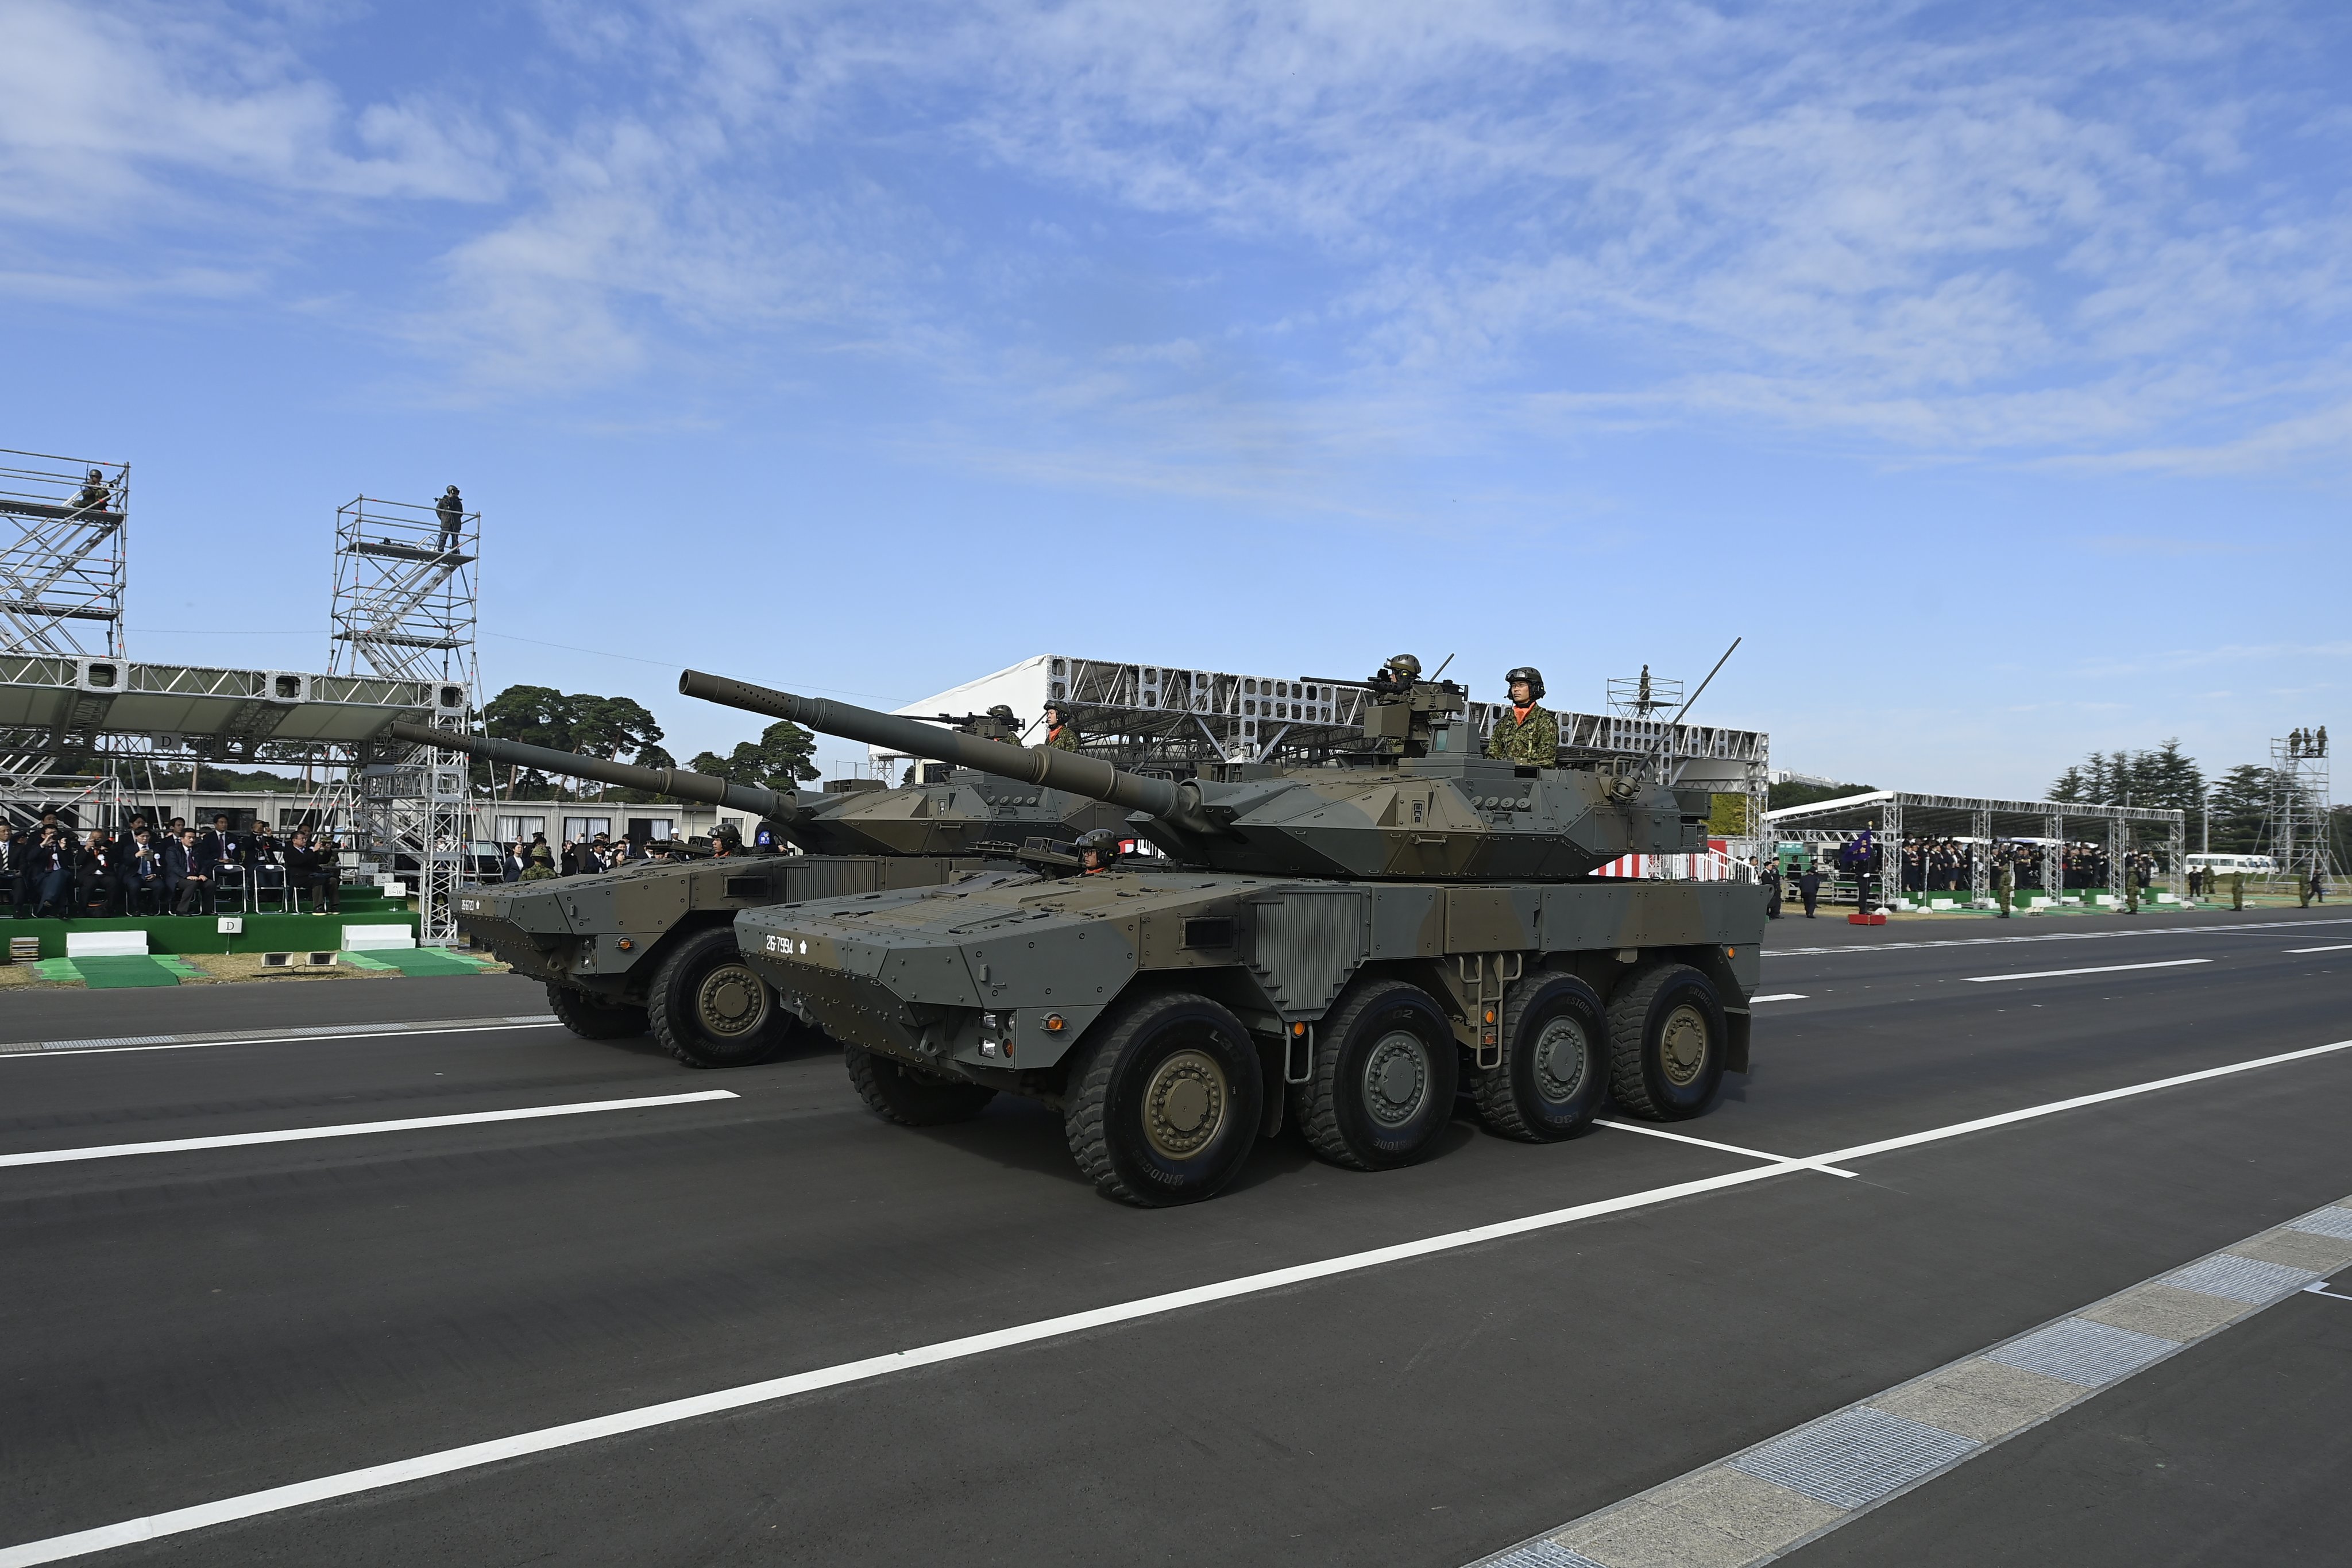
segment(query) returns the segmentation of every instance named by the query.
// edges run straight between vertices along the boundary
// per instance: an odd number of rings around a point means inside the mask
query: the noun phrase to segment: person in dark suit
[[[283,853],[289,887],[310,896],[313,914],[339,912],[340,859],[331,847],[313,848],[308,830],[296,829]]]
[[[102,829],[94,831],[84,842],[76,858],[75,908],[77,915],[106,917],[119,913],[116,903],[120,856],[116,842]]]
[[[1822,879],[1818,865],[1809,861],[1797,879],[1806,918],[1816,918],[1816,908]]]
[[[501,868],[502,880],[507,883],[518,883],[530,868],[531,862],[526,845],[520,839],[510,845],[502,858]]]
[[[172,896],[172,912],[176,915],[214,914],[217,907],[214,879],[218,863],[208,855],[205,842],[194,829],[184,829],[177,840],[166,847],[165,875]]]
[[[134,831],[131,847],[121,870],[125,912],[133,915],[155,915],[163,912],[166,882],[163,850],[144,826]]]
[[[36,918],[71,919],[76,851],[70,847],[70,835],[53,826],[44,826],[30,853],[26,876],[31,890]]]
[[[24,878],[28,861],[29,841],[16,834],[13,826],[0,816],[0,900],[7,903],[9,919],[21,916],[26,892]]]

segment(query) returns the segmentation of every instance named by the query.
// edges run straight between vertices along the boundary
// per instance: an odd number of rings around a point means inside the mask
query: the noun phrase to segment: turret
[[[1123,814],[1084,795],[1013,784],[983,770],[921,785],[795,794],[773,791],[684,770],[649,768],[560,750],[397,722],[385,731],[396,739],[564,776],[584,778],[653,794],[737,809],[768,823],[780,837],[813,855],[966,855],[993,845],[1009,848],[1036,836],[1068,839],[1094,826],[1117,826]],[[1017,749],[961,734],[972,744]],[[973,721],[974,728],[994,728],[988,721]]]
[[[1591,770],[1541,769],[1469,756],[1449,748],[1457,693],[1409,680],[1376,696],[1367,732],[1402,754],[1373,753],[1347,765],[1289,768],[1230,766],[1227,778],[1175,782],[1129,773],[1080,753],[982,740],[900,717],[690,670],[679,679],[682,693],[800,724],[811,730],[1124,807],[1136,828],[1180,861],[1224,870],[1281,876],[1455,880],[1563,880],[1585,876],[1628,853],[1684,853],[1702,849],[1709,796]]]

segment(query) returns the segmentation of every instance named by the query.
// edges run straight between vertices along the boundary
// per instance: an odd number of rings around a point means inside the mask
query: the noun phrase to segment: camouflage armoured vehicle
[[[1530,1142],[1567,1138],[1589,1123],[1607,1089],[1633,1114],[1671,1121],[1706,1110],[1726,1070],[1746,1071],[1764,893],[1754,884],[1594,878],[1594,870],[1625,855],[1701,851],[1708,798],[1649,782],[1644,769],[1524,767],[1465,754],[1459,689],[1408,680],[1381,690],[1369,713],[1367,754],[1313,767],[1228,766],[1220,777],[1176,783],[1122,772],[1095,758],[922,731],[898,718],[688,671],[681,690],[813,728],[1115,804],[1170,860],[1072,877],[1012,870],[945,887],[770,905],[737,917],[743,956],[845,1047],[851,1079],[872,1110],[906,1124],[968,1118],[1001,1091],[1058,1105],[1076,1160],[1106,1194],[1144,1205],[1194,1201],[1215,1194],[1288,1110],[1321,1158],[1359,1170],[1402,1165],[1429,1153],[1465,1089],[1493,1130]]]
[[[651,769],[522,743],[395,724],[394,737],[512,764],[741,810],[812,853],[788,854],[757,848],[631,864],[609,873],[467,888],[458,896],[458,927],[520,973],[543,981],[554,1013],[573,1033],[593,1039],[650,1034],[680,1062],[704,1068],[751,1065],[775,1055],[803,1026],[796,1015],[739,956],[730,924],[736,912],[765,903],[940,886],[995,864],[982,850],[1007,851],[1029,836],[1069,837],[1118,817],[1117,810],[1066,794],[959,772],[929,786],[830,793],[805,798],[680,770]]]

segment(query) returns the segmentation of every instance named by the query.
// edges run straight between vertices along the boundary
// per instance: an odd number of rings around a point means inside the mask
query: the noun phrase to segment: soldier
[[[1079,749],[1080,742],[1074,721],[1074,717],[1059,699],[1047,701],[1043,711],[1049,731],[1044,744],[1050,748],[1074,752]]]
[[[1557,766],[1559,740],[1556,716],[1537,703],[1546,691],[1540,671],[1532,666],[1510,669],[1506,678],[1511,707],[1496,715],[1486,751],[1490,758],[1540,767]]]
[[[1094,875],[1115,868],[1120,851],[1120,838],[1117,833],[1108,827],[1097,827],[1081,835],[1076,842],[1083,875]]]
[[[2013,886],[2013,879],[2010,864],[2004,859],[1997,864],[1993,875],[1993,885],[1999,904],[2000,918],[2011,918]]]
[[[441,549],[445,552],[453,552],[458,547],[465,517],[465,504],[456,485],[449,485],[435,506],[441,531]]]
[[[2233,870],[2231,877],[2231,890],[2232,910],[2236,911],[2242,911],[2243,907],[2245,878],[2242,870]]]
[[[1367,682],[1375,689],[1389,692],[1407,690],[1420,679],[1422,666],[1417,657],[1408,654],[1393,655]]]
[[[110,489],[100,468],[92,468],[88,472],[84,484],[73,499],[72,505],[76,510],[104,510],[110,500]]]

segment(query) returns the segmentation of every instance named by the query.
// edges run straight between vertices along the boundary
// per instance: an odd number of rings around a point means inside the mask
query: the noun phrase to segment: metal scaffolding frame
[[[1869,828],[1885,850],[1898,854],[1906,832],[1969,837],[1990,845],[2002,838],[2066,845],[2069,822],[2104,824],[2110,867],[2120,866],[2133,846],[2135,828],[2144,825],[2165,829],[2165,881],[2176,898],[2185,894],[2187,812],[2177,808],[2150,808],[2044,801],[2023,801],[1882,790],[1769,811],[1764,816],[1769,828],[1850,837]],[[1971,900],[1981,904],[1990,898],[1990,857],[1972,856]],[[2063,893],[2063,853],[2043,856],[2044,890],[2055,897]],[[2036,831],[2019,831],[2027,823]]]
[[[0,449],[0,655],[122,658],[129,483],[128,465]],[[58,761],[52,752],[0,744],[0,777],[38,777],[55,771]]]
[[[330,670],[415,680],[434,689],[432,727],[462,732],[470,721],[478,679],[476,645],[479,512],[385,500],[362,495],[338,510]],[[395,747],[377,752],[356,773],[352,805],[359,853],[388,876],[413,863],[419,885],[420,942],[444,944],[457,941],[457,895],[467,873],[466,845],[472,812],[470,767],[462,753],[429,747]]]
[[[2315,872],[2332,881],[2336,872],[2329,830],[2332,801],[2327,742],[2324,729],[2294,731],[2271,741],[2271,768],[2274,789],[2268,807],[2262,843],[2282,873],[2306,881]]]

